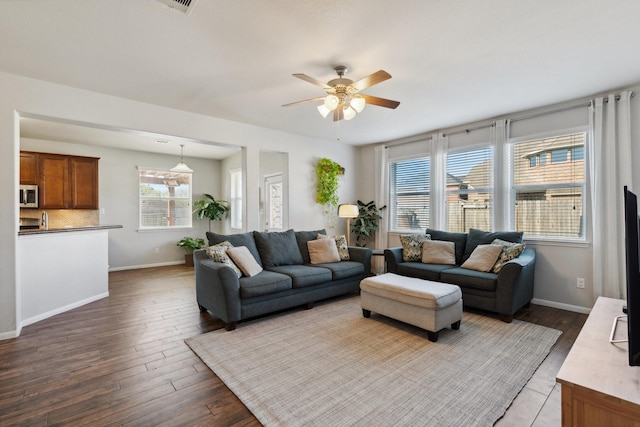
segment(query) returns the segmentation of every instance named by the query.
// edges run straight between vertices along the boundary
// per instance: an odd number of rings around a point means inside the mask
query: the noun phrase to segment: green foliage
[[[205,241],[201,238],[185,237],[177,242],[177,246],[183,247],[187,254],[192,254],[195,249],[198,249],[205,245]]]
[[[317,179],[317,185],[316,200],[319,204],[332,206],[333,208],[337,208],[338,204],[338,198],[337,191],[339,187],[339,176],[344,174],[345,170],[341,165],[327,158],[321,158],[315,166]]]
[[[351,223],[351,230],[356,236],[356,246],[365,247],[377,229],[379,220],[383,218],[379,213],[385,209],[387,205],[377,208],[373,200],[366,204],[358,199],[357,203],[359,211],[359,215]]]
[[[194,202],[195,209],[193,212],[199,220],[206,218],[210,221],[215,220],[218,221],[222,220],[223,218],[230,209],[227,201],[219,200],[215,200],[214,197],[208,194],[204,193],[205,199]],[[211,226],[209,221],[209,231],[211,231]]]

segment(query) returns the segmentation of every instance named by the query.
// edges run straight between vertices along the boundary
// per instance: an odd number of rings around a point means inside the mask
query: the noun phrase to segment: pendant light
[[[190,173],[194,171],[188,167],[183,161],[183,149],[184,145],[182,143],[180,146],[181,148],[181,152],[180,161],[174,168],[170,169],[173,172]]]

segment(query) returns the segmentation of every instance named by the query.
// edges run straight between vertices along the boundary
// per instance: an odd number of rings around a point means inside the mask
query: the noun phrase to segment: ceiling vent
[[[154,0],[168,7],[182,12],[188,14],[193,7],[197,0]]]

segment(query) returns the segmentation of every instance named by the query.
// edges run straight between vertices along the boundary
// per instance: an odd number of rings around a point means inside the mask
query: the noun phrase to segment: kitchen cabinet
[[[38,165],[37,163],[38,157],[37,153],[25,152],[20,152],[20,184],[25,184],[38,185]]]
[[[45,209],[98,209],[98,158],[61,155],[57,154],[38,153],[39,174],[40,208]]]

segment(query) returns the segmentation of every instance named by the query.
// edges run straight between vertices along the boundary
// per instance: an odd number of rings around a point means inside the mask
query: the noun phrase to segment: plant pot
[[[193,255],[194,254],[185,254],[185,265],[188,266],[194,266]]]

